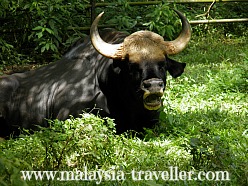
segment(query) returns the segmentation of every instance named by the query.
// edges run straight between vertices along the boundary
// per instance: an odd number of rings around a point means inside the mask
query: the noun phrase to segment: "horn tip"
[[[179,16],[182,15],[183,17],[183,14],[179,11],[175,9],[173,9]]]

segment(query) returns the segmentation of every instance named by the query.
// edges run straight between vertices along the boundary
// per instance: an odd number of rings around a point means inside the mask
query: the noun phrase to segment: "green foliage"
[[[171,4],[165,3],[161,3],[157,5],[140,7],[128,5],[127,0],[122,0],[117,2],[123,6],[111,6],[106,8],[108,13],[106,20],[106,24],[116,24],[117,30],[135,31],[141,27],[155,32],[161,35],[166,37],[168,39],[172,39],[178,32],[178,30],[174,28],[176,27],[180,29],[177,22],[178,18],[174,12]],[[115,15],[117,10],[120,14]]]
[[[41,128],[41,131],[36,132],[32,135],[21,135],[18,140],[10,140],[0,144],[0,156],[3,160],[1,165],[4,169],[12,169],[16,171],[8,173],[12,176],[8,176],[3,170],[4,177],[0,177],[3,183],[12,183],[12,178],[20,181],[20,170],[48,170],[57,171],[61,170],[76,171],[74,169],[83,170],[85,166],[89,170],[96,170],[98,169],[131,172],[134,168],[139,169],[150,170],[152,166],[154,171],[167,168],[166,165],[172,165],[183,166],[190,157],[189,154],[180,147],[167,140],[150,142],[144,142],[137,138],[128,138],[124,135],[116,136],[113,120],[107,118],[101,119],[91,114],[83,114],[81,118],[72,118],[65,121],[60,121],[56,120],[49,123],[52,125],[48,128]],[[30,185],[38,183],[35,179],[23,183]],[[64,184],[55,180],[53,184]],[[45,184],[49,181],[43,180],[41,184]]]
[[[182,12],[186,13],[188,19],[191,20],[201,20],[224,19],[247,18],[248,14],[246,10],[245,10],[248,4],[247,2],[223,2],[219,3],[215,3],[214,5],[209,12],[209,14],[207,14],[208,9],[211,3],[191,3],[183,5],[177,5],[177,6]],[[237,22],[235,23],[226,23],[206,24],[192,25],[193,33],[196,35],[200,36],[204,34],[210,33],[214,34],[217,32],[229,37],[232,36],[239,36],[245,34],[247,30],[247,22]]]
[[[66,51],[68,47],[78,39],[85,35],[89,31],[81,31],[82,27],[89,27],[91,23],[90,16],[90,9],[89,7],[90,1],[86,0],[74,0],[67,2],[60,0],[25,0],[2,0],[0,3],[0,14],[1,26],[0,47],[1,51],[0,58],[0,65],[8,65],[30,63],[37,63],[50,62],[58,59]],[[142,29],[149,29],[162,35],[167,39],[174,39],[178,34],[180,29],[178,16],[174,13],[173,8],[177,9],[184,13],[190,20],[201,19],[205,19],[204,15],[197,18],[195,16],[205,13],[210,3],[169,4],[165,1],[158,5],[130,6],[127,2],[134,2],[129,0],[119,0],[114,3],[109,0],[105,1],[113,4],[109,6],[96,8],[96,14],[105,11],[102,24],[111,26],[123,31],[133,32]],[[226,23],[228,24],[204,25],[193,26],[193,33],[196,35],[201,35],[209,32],[214,33],[221,30],[224,35],[230,37],[242,34],[248,29],[246,23]],[[216,3],[211,10],[209,19],[220,18],[234,18],[247,17],[247,12],[245,8],[248,3],[232,3]],[[98,0],[97,2],[102,3],[102,1]],[[147,1],[141,0],[142,3]]]
[[[149,29],[150,30],[155,32],[163,36],[168,40],[172,40],[175,35],[176,31],[175,30],[178,17],[176,17],[173,10],[171,8],[170,10],[169,4],[159,4],[159,5],[155,7],[153,11],[146,16],[150,21],[148,23],[144,23],[144,25],[148,27]]]
[[[3,21],[2,28],[1,40],[11,45],[13,52],[9,55],[13,55],[16,53],[28,56],[28,55],[36,60],[41,60],[42,55],[46,56],[46,60],[51,60],[60,56],[60,52],[58,48],[65,45],[72,44],[67,42],[68,38],[72,42],[79,38],[83,34],[73,31],[73,33],[67,28],[70,26],[76,27],[80,25],[89,24],[85,18],[88,14],[81,15],[77,13],[80,11],[85,11],[84,5],[88,2],[77,0],[69,2],[71,3],[66,3],[62,0],[36,1],[32,0],[24,1],[6,0],[1,2],[0,8],[2,23]],[[7,63],[9,56],[1,55]],[[41,57],[36,57],[37,55]]]
[[[20,174],[20,167],[27,164],[26,163],[26,162],[22,160],[16,158],[10,159],[8,159],[4,157],[0,157],[0,185],[5,186],[13,185],[16,186],[26,186],[27,184],[21,179]]]
[[[187,64],[185,72],[180,78],[173,79],[168,75],[167,89],[163,99],[164,104],[160,118],[162,122],[153,129],[146,129],[146,138],[142,139],[131,137],[127,134],[116,135],[114,121],[108,118],[100,118],[91,114],[84,113],[80,118],[71,118],[65,121],[50,121],[51,127],[42,129],[26,136],[25,132],[18,138],[0,142],[0,184],[5,185],[96,185],[95,181],[70,181],[66,182],[55,180],[50,180],[37,181],[33,179],[25,182],[21,177],[20,171],[25,170],[75,171],[80,170],[87,166],[88,170],[99,170],[124,171],[126,175],[126,181],[105,181],[99,185],[190,185],[194,186],[203,185],[231,185],[247,185],[248,169],[247,149],[248,145],[247,110],[247,68],[248,44],[245,36],[235,39],[218,36],[206,35],[207,37],[193,38],[187,49],[176,57]],[[168,170],[168,166],[178,166],[179,170],[192,171],[229,171],[231,181],[183,181],[167,182],[162,180],[140,181],[133,181],[129,173],[133,170],[142,170],[161,171]]]
[[[1,50],[0,59],[1,63],[0,64],[0,71],[1,69],[1,65],[14,65],[16,64],[21,65],[30,61],[30,59],[26,56],[17,52],[12,44],[6,43],[8,42],[0,37],[0,52]],[[1,71],[0,74],[1,76]]]
[[[158,131],[164,131],[165,134],[171,136],[177,140],[187,137],[187,141],[184,146],[190,150],[193,157],[192,165],[198,169],[207,170],[229,170],[232,174],[234,180],[240,183],[236,185],[246,185],[248,180],[240,178],[247,177],[247,160],[245,157],[248,141],[244,134],[247,129],[247,90],[248,85],[247,76],[247,42],[246,38],[234,39],[225,39],[207,35],[207,37],[191,41],[195,44],[190,45],[180,56],[176,56],[189,62],[186,72],[187,75],[183,76],[176,81],[168,81],[167,86],[169,90],[165,97],[165,105],[167,105],[161,115],[164,125],[160,125]],[[205,49],[211,46],[211,50]],[[195,54],[190,56],[188,54]]]

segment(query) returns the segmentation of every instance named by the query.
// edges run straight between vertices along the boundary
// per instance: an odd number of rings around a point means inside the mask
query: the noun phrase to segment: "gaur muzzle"
[[[163,81],[157,78],[151,78],[153,79],[144,80],[141,85],[141,89],[144,91],[143,98],[144,107],[149,110],[158,110],[162,105],[161,98],[163,95],[164,87],[165,89],[164,83]]]

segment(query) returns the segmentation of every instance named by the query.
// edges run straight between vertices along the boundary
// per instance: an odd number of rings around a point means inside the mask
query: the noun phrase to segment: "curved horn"
[[[191,36],[191,28],[189,23],[186,17],[180,12],[176,10],[173,10],[177,13],[181,20],[182,24],[182,30],[180,34],[175,40],[171,41],[164,41],[164,44],[166,45],[165,52],[166,50],[166,54],[176,54],[180,52],[185,48],[189,41]]]
[[[121,58],[122,56],[122,51],[123,43],[117,44],[110,44],[103,41],[99,34],[97,26],[100,19],[104,13],[104,11],[97,16],[92,24],[91,28],[90,29],[90,35],[92,44],[94,47],[98,52],[106,57],[114,59]]]

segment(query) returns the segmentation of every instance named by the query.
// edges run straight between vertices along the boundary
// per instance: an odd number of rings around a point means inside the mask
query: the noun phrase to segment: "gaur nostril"
[[[162,82],[161,81],[158,85],[158,86],[163,87],[164,87],[164,83]]]
[[[143,87],[147,89],[151,87],[151,83],[148,82],[144,82],[143,85]]]

